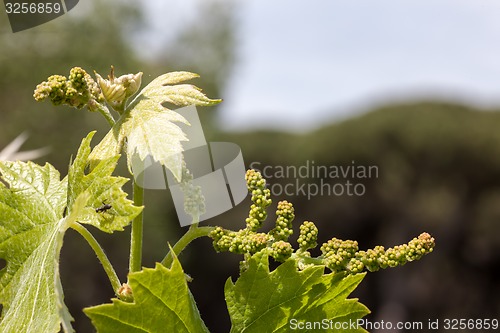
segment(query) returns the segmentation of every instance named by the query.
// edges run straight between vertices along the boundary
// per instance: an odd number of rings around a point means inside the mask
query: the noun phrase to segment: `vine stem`
[[[315,257],[310,257],[302,255],[299,253],[293,253],[292,256],[292,258],[298,259],[300,261],[305,264],[324,265],[323,257],[322,256],[314,258]]]
[[[208,236],[216,227],[198,227],[198,223],[196,223],[191,225],[189,229],[177,242],[167,254],[161,262],[161,264],[168,268],[172,265],[173,261],[172,251],[177,256],[183,251],[185,247],[191,243],[194,240],[201,237]]]
[[[118,297],[118,291],[121,287],[121,283],[112,265],[101,246],[90,232],[83,226],[79,222],[75,222],[71,224],[71,228],[77,231],[89,244],[94,251],[98,258],[106,273],[114,291]]]
[[[132,221],[131,236],[130,256],[129,263],[129,273],[136,272],[141,270],[142,254],[143,228],[143,211]],[[144,189],[140,186],[134,180],[133,191],[133,198],[135,206],[143,206],[144,200]]]
[[[112,128],[115,124],[115,120],[114,118],[107,107],[95,101],[93,101],[93,103],[88,107],[93,111],[97,111],[103,115],[110,126]]]

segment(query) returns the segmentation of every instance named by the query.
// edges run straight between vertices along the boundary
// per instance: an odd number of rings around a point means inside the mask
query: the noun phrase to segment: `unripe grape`
[[[266,182],[262,177],[260,173],[251,169],[246,172],[245,178],[247,182],[247,186],[252,195],[252,199],[251,199],[253,203],[250,208],[249,216],[246,220],[247,229],[254,232],[258,230],[262,225],[263,221],[267,218],[267,213],[265,208],[271,204],[270,194],[269,190],[265,188]]]
[[[283,262],[289,258],[292,254],[293,253],[293,249],[290,243],[283,241],[277,241],[272,244],[270,253],[271,255],[276,261]]]
[[[311,249],[317,246],[318,229],[313,222],[305,221],[300,227],[300,234],[297,240],[300,249],[304,251]]]
[[[276,213],[277,217],[276,222],[276,227],[269,233],[277,240],[281,240],[285,241],[288,240],[289,236],[293,234],[292,223],[295,216],[294,211],[293,205],[287,201],[280,201],[277,208]]]

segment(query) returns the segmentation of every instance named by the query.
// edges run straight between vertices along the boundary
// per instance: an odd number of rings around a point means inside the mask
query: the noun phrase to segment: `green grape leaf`
[[[185,275],[178,259],[174,257],[172,268],[168,269],[157,262],[155,269],[145,267],[142,271],[129,274],[129,284],[132,290],[134,302],[128,303],[114,298],[111,304],[105,304],[91,307],[84,309],[85,314],[90,317],[98,333],[118,333],[171,332],[182,333],[209,332],[201,318],[193,298],[188,288]]]
[[[73,332],[70,322],[72,318],[64,304],[58,268],[59,256],[64,234],[70,221],[76,219],[74,214],[63,219],[63,210],[66,205],[66,182],[60,180],[59,172],[49,164],[42,167],[31,162],[0,162],[1,177],[5,184],[0,181],[0,257],[6,261],[6,265],[0,272],[0,301],[3,306],[0,327],[0,332],[8,333],[27,332],[59,332],[61,324],[65,332]],[[87,198],[83,197],[75,205],[75,212],[82,209],[82,202]]]
[[[132,157],[136,153],[142,161],[149,155],[172,172],[179,182],[182,175],[182,154],[183,148],[181,142],[189,140],[177,123],[183,123],[189,125],[188,121],[180,114],[162,105],[162,103],[169,103],[178,106],[186,106],[190,105],[203,106],[215,105],[222,100],[208,98],[200,89],[192,85],[178,83],[198,77],[197,74],[186,72],[172,72],[160,76],[147,85],[127,107],[123,114],[103,140],[95,148],[90,156],[92,168],[100,160],[110,158],[120,153],[126,142],[127,150],[127,160],[130,171],[132,167]]]
[[[356,299],[347,299],[348,295],[356,288],[363,278],[365,274],[347,275],[338,273],[324,274],[324,267],[318,266],[307,268],[302,271],[298,271],[294,259],[289,259],[272,272],[269,271],[268,255],[261,251],[248,260],[248,268],[241,275],[235,283],[228,279],[225,286],[225,296],[232,324],[231,332],[245,333],[256,332],[288,332],[301,327],[306,331],[316,331],[311,328],[307,329],[307,323],[325,323],[321,330],[327,332],[367,332],[362,328],[347,326],[351,323],[356,323],[358,319],[369,313],[368,309]],[[345,325],[339,330],[340,325]]]
[[[89,156],[91,152],[90,143],[96,131],[90,133],[83,140],[76,157],[68,172],[68,203],[67,207],[72,207],[74,201],[81,193],[88,193],[90,198],[86,206],[77,218],[80,223],[92,225],[105,232],[121,231],[126,226],[142,211],[142,207],[134,206],[132,201],[126,198],[127,194],[122,190],[122,186],[129,180],[127,178],[112,176],[114,170],[119,159],[119,155],[101,160],[86,174],[86,170],[88,166]]]
[[[125,199],[125,193],[120,191],[125,179],[110,176],[116,166],[117,156],[101,161],[89,174],[85,173],[87,158],[90,152],[90,141],[95,133],[90,133],[83,141],[74,162],[70,167],[69,176],[61,181],[59,172],[51,165],[40,166],[31,162],[0,162],[0,258],[7,262],[0,272],[0,302],[3,306],[0,321],[0,333],[33,332],[61,332],[74,332],[71,324],[72,318],[64,303],[64,297],[59,274],[59,258],[65,231],[75,223],[79,222],[92,224],[105,231],[121,230],[126,223],[141,211],[141,207],[133,207],[130,201]],[[104,211],[96,211],[95,207],[105,197],[112,206]]]

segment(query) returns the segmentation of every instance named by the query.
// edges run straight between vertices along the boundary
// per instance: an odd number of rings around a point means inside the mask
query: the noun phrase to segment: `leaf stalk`
[[[131,237],[130,257],[129,262],[129,273],[136,272],[141,270],[142,254],[143,228],[143,211],[140,214],[136,216],[132,222]],[[135,206],[143,206],[144,200],[144,189],[140,186],[134,181],[133,190],[133,198]]]
[[[98,258],[106,273],[114,291],[118,297],[118,291],[121,287],[121,283],[112,265],[101,246],[91,233],[83,226],[79,222],[75,222],[71,224],[71,228],[77,231],[89,244],[94,251]]]
[[[177,256],[194,240],[201,237],[208,236],[216,227],[198,227],[198,223],[196,223],[191,225],[189,229],[177,242],[172,249],[176,256]],[[161,262],[161,264],[168,268],[172,265],[173,261],[172,251],[169,251]]]

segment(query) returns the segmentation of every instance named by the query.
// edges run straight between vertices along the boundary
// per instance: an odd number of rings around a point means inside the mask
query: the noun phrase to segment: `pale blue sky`
[[[242,3],[240,18],[240,59],[225,98],[221,120],[223,125],[229,128],[241,128],[270,126],[293,130],[311,128],[328,121],[344,118],[387,100],[434,96],[444,98],[455,98],[485,105],[500,102],[500,1],[456,0],[429,0],[311,1],[285,0],[271,1],[255,0]]]

